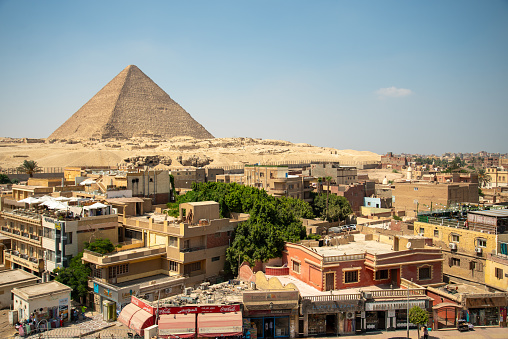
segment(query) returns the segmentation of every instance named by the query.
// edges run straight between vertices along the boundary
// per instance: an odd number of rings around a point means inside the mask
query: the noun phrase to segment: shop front
[[[486,295],[481,297],[469,298],[466,299],[466,312],[464,312],[462,318],[475,326],[498,326],[506,320],[503,317],[505,308],[507,304],[506,296],[504,294],[501,296]]]
[[[360,297],[347,299],[340,295],[334,296],[326,296],[326,298],[318,297],[303,297],[301,305],[300,333],[304,336],[325,335],[354,334],[357,329],[361,329],[361,313],[364,308],[363,300]]]
[[[425,310],[428,308],[428,300],[424,299],[418,300],[411,300],[382,301],[366,302],[365,305],[365,311],[362,315],[365,319],[365,324],[363,329],[367,331],[382,330],[391,330],[407,328],[407,310],[415,306],[417,306]],[[416,325],[409,323],[409,328],[416,328]]]
[[[254,291],[243,293],[244,313],[244,317],[248,326],[248,330],[251,334],[251,337],[262,338],[294,338],[298,332],[298,309],[299,295],[298,291],[275,291],[271,292],[263,291]]]

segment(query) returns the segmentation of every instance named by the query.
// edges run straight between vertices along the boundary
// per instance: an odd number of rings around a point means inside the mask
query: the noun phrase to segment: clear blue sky
[[[0,0],[0,136],[21,137],[47,137],[125,67],[130,64],[135,64],[216,137],[250,137],[305,142],[318,146],[385,152],[439,154],[446,152],[508,152],[508,1],[338,1],[46,1]]]

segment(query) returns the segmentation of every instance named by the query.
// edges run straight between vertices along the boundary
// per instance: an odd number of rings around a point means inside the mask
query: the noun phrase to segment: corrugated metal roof
[[[501,210],[494,210],[476,211],[470,211],[469,213],[487,216],[494,217],[508,217],[508,209],[503,209]]]

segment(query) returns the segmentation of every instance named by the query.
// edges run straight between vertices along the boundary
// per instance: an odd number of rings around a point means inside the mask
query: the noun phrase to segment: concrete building
[[[193,183],[202,183],[206,182],[206,170],[203,168],[187,167],[189,168],[176,169],[172,169],[170,172],[171,175],[173,175],[174,179],[175,190],[178,192],[184,192],[191,189]]]
[[[460,215],[456,218],[450,218],[450,212],[427,214],[418,215],[418,220],[414,224],[414,233],[432,239],[434,247],[442,249],[445,264],[443,271],[446,281],[457,282],[470,282],[488,286],[493,289],[504,291],[508,291],[508,278],[504,276],[506,257],[508,257],[508,210],[492,210],[488,211],[469,211],[466,219]]]
[[[118,217],[109,206],[103,205],[99,208],[90,201],[84,206],[73,206],[65,205],[65,210],[27,209],[21,208],[13,210],[0,210],[0,234],[10,239],[10,248],[4,250],[4,263],[7,268],[21,268],[42,278],[43,272],[51,272],[58,267],[66,267],[69,263],[71,258],[83,250],[84,242],[90,242],[98,238],[108,238],[114,243],[118,243]]]
[[[18,311],[18,319],[23,321],[33,317],[37,321],[44,319],[54,319],[59,318],[66,322],[70,321],[71,292],[71,288],[56,281],[51,282],[43,283],[20,288],[15,288],[11,291],[14,296],[13,304],[14,303],[13,309]]]
[[[352,166],[342,166],[335,164],[331,163],[323,164],[311,164],[309,170],[309,175],[311,176],[324,178],[328,177],[328,176],[332,178],[332,183],[340,185],[349,185],[357,182],[358,178],[358,172],[356,167]]]
[[[311,182],[313,178],[305,176],[293,175],[288,175],[288,166],[266,166],[251,165],[245,166],[244,173],[244,185],[255,187],[263,189],[269,194],[276,197],[290,197],[307,201],[311,201],[310,193],[313,189]]]
[[[508,187],[508,170],[502,167],[498,168],[499,167],[489,167],[491,168],[486,168],[486,173],[490,178],[490,180],[486,185],[487,188]]]
[[[393,185],[392,193],[394,202],[394,206],[397,211],[404,210],[407,216],[416,216],[418,212],[445,209],[450,206],[465,203],[479,203],[478,184],[472,183],[441,183],[416,182],[414,183],[397,183]]]
[[[180,204],[180,214],[177,219],[163,215],[152,214],[141,216],[125,216],[118,218],[124,227],[122,239],[127,245],[124,250],[105,255],[85,251],[82,261],[91,265],[93,277],[94,300],[97,307],[104,298],[117,302],[117,310],[129,302],[130,295],[139,295],[150,301],[180,293],[183,285],[192,286],[207,281],[221,281],[226,257],[226,250],[229,244],[233,230],[241,219],[228,219],[219,217],[219,204],[215,202],[196,202]],[[109,290],[112,295],[104,295],[103,290]]]
[[[411,159],[405,156],[398,155],[394,155],[392,152],[388,152],[386,155],[382,155],[381,158],[381,167],[384,169],[390,169],[401,170],[407,167],[409,161],[410,163]]]
[[[365,197],[366,192],[364,183],[353,183],[355,184],[343,185],[331,185],[329,188],[331,193],[336,195],[345,197],[349,202],[353,211],[356,215],[360,215],[360,211]]]
[[[0,271],[0,309],[8,308],[13,306],[13,300],[11,294],[11,290],[14,288],[20,288],[33,285],[39,282],[40,278],[34,275],[29,273],[22,270],[7,269]]]

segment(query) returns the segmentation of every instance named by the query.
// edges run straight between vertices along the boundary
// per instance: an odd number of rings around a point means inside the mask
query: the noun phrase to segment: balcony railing
[[[413,296],[424,296],[425,294],[425,290],[426,289],[423,288],[419,289],[393,289],[381,290],[369,291],[365,291],[366,294],[370,294],[373,298],[382,298],[403,297],[407,297],[408,295]]]
[[[16,235],[20,235],[21,232],[18,230],[12,230],[12,233]]]
[[[37,240],[38,241],[40,239],[39,236],[31,234],[30,237],[30,239]]]
[[[196,251],[203,250],[206,248],[203,246],[198,247],[186,248],[182,249],[183,254],[184,253],[194,252]]]
[[[345,294],[331,295],[309,296],[304,296],[303,299],[309,300],[313,302],[336,301],[359,300],[363,297],[362,296],[361,293],[353,293],[351,294]]]
[[[365,254],[356,254],[355,255],[351,255],[331,256],[327,256],[323,258],[323,261],[326,263],[342,261],[349,261],[358,260],[362,260],[365,258]]]
[[[23,232],[22,235],[23,237],[30,238],[30,235],[27,233]]]

